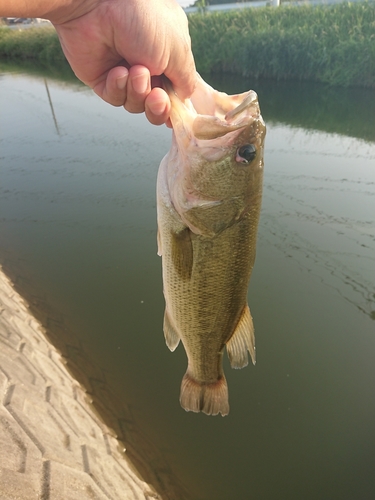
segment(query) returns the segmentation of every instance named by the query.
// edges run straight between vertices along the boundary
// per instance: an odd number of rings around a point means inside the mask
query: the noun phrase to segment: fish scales
[[[229,411],[228,392],[222,365],[223,352],[226,345],[232,367],[239,368],[246,365],[249,351],[255,363],[255,350],[252,320],[247,303],[247,289],[255,258],[256,236],[262,195],[264,126],[254,92],[232,97],[218,93],[199,78],[197,89],[191,103],[182,103],[169,87],[172,106],[171,117],[174,133],[171,150],[163,160],[159,169],[157,192],[159,253],[162,257],[164,294],[166,302],[164,329],[167,345],[173,351],[182,340],[188,359],[188,368],[182,382],[180,400],[182,406],[189,411],[226,415]],[[206,110],[207,95],[211,95],[210,110],[217,109],[215,116],[200,114]],[[206,103],[199,105],[199,99],[204,93]]]

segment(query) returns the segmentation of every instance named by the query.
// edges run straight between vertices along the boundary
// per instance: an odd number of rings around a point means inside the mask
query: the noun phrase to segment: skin
[[[149,121],[154,125],[169,124],[171,105],[168,95],[161,87],[160,75],[165,74],[171,82],[178,96],[183,100],[191,96],[195,86],[196,74],[186,16],[175,0],[0,0],[0,17],[40,17],[50,20],[56,29],[66,58],[79,79],[93,89],[95,93],[105,101],[115,106],[122,106],[131,113],[145,113]]]

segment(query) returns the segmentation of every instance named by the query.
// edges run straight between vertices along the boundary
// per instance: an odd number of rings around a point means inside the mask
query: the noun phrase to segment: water
[[[268,128],[265,162],[264,198],[260,223],[257,258],[249,291],[249,303],[254,319],[257,343],[257,366],[233,371],[225,359],[231,406],[230,416],[223,418],[183,412],[178,403],[180,381],[186,369],[186,357],[181,346],[172,355],[165,345],[162,331],[163,303],[160,260],[156,254],[155,184],[159,162],[170,146],[170,130],[152,126],[140,115],[131,115],[105,104],[79,83],[46,78],[51,102],[42,76],[3,70],[0,80],[0,158],[0,256],[7,269],[11,270],[28,297],[41,297],[56,313],[56,324],[65,324],[58,341],[64,342],[64,331],[74,332],[65,344],[76,344],[86,356],[79,361],[100,371],[107,384],[100,392],[115,423],[125,420],[125,437],[158,474],[159,488],[169,491],[169,498],[196,500],[271,500],[278,499],[369,500],[375,497],[375,461],[374,298],[375,129],[372,93],[361,90],[339,90],[311,85],[263,83],[217,79],[216,87],[235,93],[254,86],[257,91]],[[125,419],[108,400],[124,403],[128,412]],[[88,377],[92,388],[97,375]]]

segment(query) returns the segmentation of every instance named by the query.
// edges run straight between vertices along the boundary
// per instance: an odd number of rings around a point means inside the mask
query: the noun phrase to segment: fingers
[[[140,65],[135,65],[129,69],[119,66],[112,69],[108,72],[106,79],[97,83],[93,88],[96,94],[100,96],[105,101],[115,106],[123,106],[129,113],[141,113],[145,112],[147,118],[153,125],[160,125],[168,122],[170,111],[170,101],[168,96],[164,90],[158,87],[151,88],[151,78],[149,70],[145,67]]]
[[[117,66],[110,70],[105,78],[101,80],[93,86],[94,92],[105,101],[115,106],[122,106],[126,99],[127,90],[126,90],[129,77],[129,72],[127,68],[122,66]]]
[[[145,112],[147,118],[153,125],[160,125],[164,123],[168,120],[170,111],[170,102],[169,98],[164,90],[158,87],[151,88],[151,78],[149,70],[145,67],[140,65],[136,65],[130,68],[127,86],[127,93],[126,100],[124,104],[124,108],[131,113],[140,113]]]
[[[149,70],[145,67],[140,65],[135,65],[130,68],[129,72],[129,76],[127,84],[127,92],[126,99],[123,104],[126,110],[132,113],[141,113],[145,111],[145,101],[151,90],[151,79]]]
[[[151,91],[147,97],[145,103],[145,111],[147,119],[154,125],[160,125],[169,122],[169,118],[171,107],[170,99],[164,90],[158,87],[154,87]]]

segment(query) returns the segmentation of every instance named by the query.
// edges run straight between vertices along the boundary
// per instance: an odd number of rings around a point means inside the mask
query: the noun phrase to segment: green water
[[[156,222],[155,189],[158,164],[170,147],[170,130],[149,125],[144,118],[107,105],[78,83],[46,78],[51,104],[43,76],[3,70],[0,80],[0,257],[6,268],[12,270],[29,295],[42,296],[87,355],[86,363],[98,366],[116,400],[123,402],[134,417],[139,434],[147,437],[147,442],[139,440],[133,446],[145,449],[142,456],[158,473],[158,480],[168,489],[162,472],[182,488],[168,498],[195,500],[353,500],[372,500],[375,496],[375,380],[373,374],[375,347],[374,277],[375,151],[374,101],[371,92],[333,89],[309,85],[210,79],[217,88],[238,93],[251,87],[258,91],[267,128],[264,194],[255,267],[249,290],[249,302],[255,324],[257,345],[257,366],[234,371],[225,359],[231,410],[226,418],[187,413],[180,408],[178,400],[180,382],[186,368],[186,357],[181,346],[172,354],[165,345],[162,331],[163,303],[160,259],[156,254]],[[151,455],[148,445],[158,451]]]

